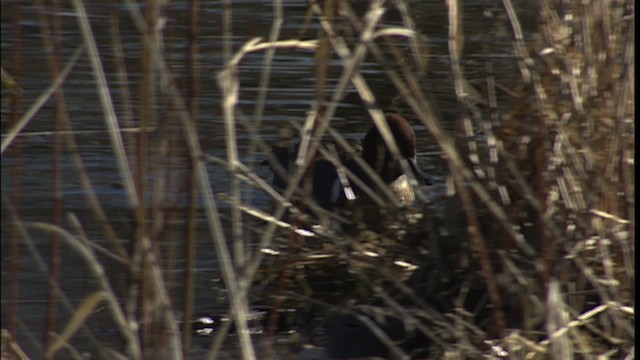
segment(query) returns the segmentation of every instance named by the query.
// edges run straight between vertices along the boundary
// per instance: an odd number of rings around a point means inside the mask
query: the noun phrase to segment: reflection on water
[[[128,238],[131,227],[131,217],[107,131],[90,64],[86,57],[82,57],[66,80],[63,87],[70,128],[77,133],[78,149],[98,198],[121,239]],[[50,222],[52,205],[52,167],[53,137],[48,134],[54,129],[54,105],[51,99],[34,117],[19,138],[21,153],[19,160],[9,151],[2,156],[2,202],[14,189],[11,168],[20,160],[20,217],[25,222]],[[125,5],[109,5],[107,1],[86,4],[118,115],[125,128],[127,119],[125,108],[126,99],[137,109],[141,61],[141,36],[133,25]],[[272,64],[260,135],[268,144],[275,141],[280,128],[289,121],[303,121],[315,95],[314,55],[310,52],[283,50],[277,51]],[[201,82],[198,103],[199,132],[202,147],[206,153],[225,158],[225,134],[221,116],[221,95],[215,80],[223,62],[220,5],[216,2],[204,2],[200,4],[199,58]],[[447,54],[446,31],[446,10],[442,4],[430,5],[415,2],[412,6],[417,26],[429,38],[429,80],[423,83],[430,92],[447,128],[453,129],[453,91]],[[42,336],[48,295],[48,282],[29,251],[23,246],[20,258],[20,318],[23,324],[18,333],[17,339],[34,358],[40,358],[37,345]],[[51,83],[36,4],[24,3],[20,21],[22,33],[22,70],[23,112]],[[199,222],[196,305],[199,312],[224,304],[224,298],[219,281],[216,260],[205,223]],[[165,55],[177,83],[182,86],[187,76],[185,61],[188,6],[187,2],[174,2],[166,13],[167,21],[164,33]],[[101,227],[91,215],[70,155],[66,154],[62,158],[64,213],[77,216],[93,242],[106,246]],[[237,49],[252,37],[267,37],[273,21],[271,2],[233,2],[233,48]],[[487,42],[485,37],[495,33],[480,14],[490,8],[482,1],[475,1],[465,9],[466,27],[476,26],[483,31],[468,39],[467,46],[474,49],[473,53],[500,54],[497,59],[511,65],[510,46],[505,35],[486,49],[479,51]],[[71,303],[76,305],[91,291],[97,289],[94,280],[83,271],[85,264],[74,252],[63,247],[61,286]],[[336,114],[333,126],[349,140],[360,139],[371,123],[354,89],[350,90]],[[247,55],[240,67],[241,90],[238,108],[247,116],[254,114],[264,58],[262,53]],[[370,57],[361,66],[383,110],[405,106],[393,100],[399,95],[390,85],[380,66]],[[11,73],[15,46],[13,14],[17,1],[2,0],[2,67]],[[416,124],[419,165],[437,178],[441,172],[438,148],[422,126]],[[2,328],[6,327],[9,275],[10,212],[2,210]],[[66,60],[82,42],[73,8],[62,8],[60,14],[63,29],[61,37],[62,57]],[[307,9],[302,2],[286,2],[281,39],[294,38],[304,25]],[[125,99],[113,52],[112,14],[117,17],[131,98]],[[110,344],[119,343],[103,309],[89,321],[100,342]],[[220,167],[208,166],[215,192],[229,192],[229,174]],[[127,276],[117,263],[103,258],[116,290],[121,293]],[[247,151],[252,137],[247,131],[239,130],[238,139],[242,161],[257,163]],[[29,234],[43,257],[49,254],[48,235],[33,230]],[[2,87],[2,136],[9,128],[9,91]],[[176,177],[182,182],[186,176],[184,164],[172,164],[173,174],[151,171],[151,177]],[[167,208],[184,205],[184,194],[177,190],[163,195]],[[177,282],[181,275],[180,259],[168,256],[165,261],[178,271],[167,275]],[[268,197],[259,191],[252,195],[253,204],[267,209]],[[483,68],[482,58],[469,56],[469,69]],[[391,12],[385,21],[386,26],[399,25],[398,17]],[[253,170],[264,179],[270,178],[267,167],[257,167]],[[80,341],[73,343],[82,351],[92,351],[89,342]],[[307,37],[314,37],[319,26],[314,22],[306,31]],[[59,312],[60,322],[65,323],[69,315],[62,307]],[[157,127],[171,126],[166,119],[156,118]],[[162,153],[158,141],[158,154],[150,155],[157,162]],[[229,205],[219,202],[224,214]],[[258,154],[256,159],[263,160],[264,154]],[[408,111],[407,118],[415,121]],[[339,74],[337,66],[332,75]]]

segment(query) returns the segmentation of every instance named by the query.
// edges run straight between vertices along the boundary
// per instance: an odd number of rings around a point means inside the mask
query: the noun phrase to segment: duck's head
[[[367,133],[363,141],[363,158],[380,177],[386,184],[394,184],[398,182],[398,179],[406,175],[401,163],[400,159],[393,155],[376,126],[373,126]],[[392,113],[386,113],[385,118],[388,126],[398,149],[400,157],[406,160],[416,179],[430,185],[428,178],[420,171],[416,165],[416,140],[414,131],[406,120],[398,114]]]

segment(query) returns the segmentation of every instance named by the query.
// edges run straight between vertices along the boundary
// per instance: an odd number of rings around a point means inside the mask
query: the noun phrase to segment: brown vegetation
[[[246,359],[302,355],[298,348],[280,349],[275,342],[285,308],[295,308],[300,315],[296,325],[285,325],[307,336],[302,340],[331,348],[331,331],[341,335],[340,322],[359,320],[365,332],[375,333],[388,357],[556,359],[632,358],[635,345],[635,129],[634,96],[635,4],[630,1],[545,1],[522,12],[505,0],[500,9],[462,9],[458,0],[447,1],[442,14],[409,8],[405,2],[311,2],[297,35],[283,34],[287,8],[274,0],[269,39],[250,39],[233,34],[240,27],[250,33],[253,23],[233,16],[234,1],[212,10],[222,17],[215,34],[202,34],[201,2],[191,0],[185,9],[149,0],[142,11],[130,5],[122,15],[116,7],[108,18],[87,16],[83,0],[75,0],[70,10],[36,2],[51,80],[49,88],[24,112],[22,60],[21,2],[3,12],[14,11],[13,69],[1,69],[11,108],[10,122],[3,107],[2,160],[11,158],[11,172],[3,171],[3,251],[3,303],[3,324],[17,342],[35,338],[28,325],[19,331],[22,275],[31,269],[50,286],[44,339],[32,357],[82,356],[74,347],[94,343],[96,356],[133,359],[241,356]],[[429,159],[437,185],[417,186],[414,206],[360,200],[330,211],[311,199],[310,176],[318,158],[340,165],[342,155],[365,163],[333,119],[352,116],[366,120],[362,133],[374,123],[389,148],[398,152],[383,113],[393,110],[424,127],[415,133],[439,151]],[[102,109],[101,131],[119,179],[107,187],[121,205],[109,207],[96,190],[96,177],[109,175],[107,171],[96,174],[83,163],[88,155],[65,103],[74,100],[62,90],[78,59],[85,59],[98,95],[90,105],[83,95],[75,107]],[[51,95],[55,101],[51,166],[51,214],[22,214],[21,184],[24,161],[34,149],[21,147],[28,138],[32,119]],[[277,145],[293,150],[288,169],[278,169],[286,183],[277,192],[264,175],[260,159],[278,168],[265,136],[275,137],[273,118],[282,129],[289,110],[273,106],[276,91],[292,87],[302,77],[313,93],[291,123],[300,132],[299,144],[291,145],[289,132]],[[216,319],[224,319],[197,355],[192,325],[198,305],[214,303],[211,287],[217,287]],[[83,42],[66,61],[60,15],[71,10]],[[504,53],[478,58],[463,46],[476,35],[496,40],[503,35]],[[72,303],[66,297],[65,263],[77,258],[71,273],[90,273],[91,282]],[[217,90],[206,93],[212,65],[198,61],[212,37],[218,40]],[[291,70],[283,84],[273,78],[281,53],[315,69],[302,75]],[[90,321],[102,315],[118,333],[117,340],[102,345]],[[82,190],[82,211],[71,211],[64,198],[62,178]],[[109,21],[109,47],[99,47],[91,28],[98,21]],[[206,116],[214,125],[198,123],[200,101],[205,94],[220,106]],[[263,329],[255,330],[255,304],[269,307]],[[120,29],[124,26],[142,40],[124,48]],[[359,98],[360,112],[338,108],[348,95]],[[200,262],[214,260],[215,275],[197,273]],[[447,48],[432,45],[424,34],[448,39]],[[520,17],[534,18],[535,29],[523,33]],[[471,34],[463,19],[470,21],[487,33]],[[256,193],[274,206],[254,206]],[[19,262],[27,251],[34,266]],[[140,59],[132,68],[132,47]],[[44,234],[52,238],[47,244],[37,239]],[[494,43],[468,49],[491,49]],[[375,65],[375,80],[366,74]]]

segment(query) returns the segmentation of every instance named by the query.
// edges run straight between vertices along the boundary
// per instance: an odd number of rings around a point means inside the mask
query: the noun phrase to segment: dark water
[[[127,202],[108,135],[90,64],[83,54],[63,85],[70,126],[76,133],[79,151],[97,194],[120,238],[127,238],[131,223]],[[17,190],[10,169],[20,161],[20,217],[24,222],[50,222],[52,214],[52,173],[54,105],[51,99],[34,117],[19,137],[21,156],[16,157],[11,148],[2,155],[2,328],[8,325],[10,242],[11,218],[6,205],[10,193]],[[268,143],[275,141],[280,128],[290,121],[303,122],[315,95],[313,53],[301,51],[278,51],[274,57],[260,135]],[[202,2],[200,12],[199,60],[201,81],[198,103],[199,131],[202,149],[208,154],[225,158],[225,137],[221,106],[221,95],[215,79],[223,64],[222,19],[219,2]],[[138,81],[140,77],[141,39],[124,5],[95,1],[86,4],[118,115],[124,124],[123,102],[112,51],[111,14],[118,18],[133,105],[137,107]],[[431,95],[445,128],[454,129],[455,102],[447,48],[447,13],[441,1],[431,5],[415,0],[410,5],[417,28],[429,37],[429,72],[422,84]],[[490,55],[500,67],[514,66],[509,36],[504,18],[487,18],[486,14],[501,14],[493,2],[475,1],[465,5],[465,28],[467,35],[465,65],[471,79],[479,79],[473,84],[482,93],[484,61]],[[20,258],[19,342],[34,359],[42,357],[38,347],[43,335],[49,282],[23,241]],[[29,107],[51,82],[37,7],[30,2],[22,4],[20,25],[22,29],[22,77],[19,81],[23,92],[22,111]],[[200,225],[196,309],[203,310],[223,303],[224,294],[206,225],[203,220]],[[188,7],[186,2],[174,2],[165,14],[168,18],[164,34],[165,56],[179,85],[186,80],[186,19]],[[273,20],[271,2],[233,2],[233,51],[254,36],[267,37]],[[92,241],[108,247],[100,228],[91,215],[69,154],[65,153],[62,159],[64,212],[78,217]],[[66,296],[76,306],[90,292],[97,288],[84,263],[74,252],[63,246],[61,284]],[[360,139],[370,125],[370,119],[352,88],[338,108],[332,125],[347,139]],[[247,115],[254,114],[263,59],[263,53],[248,55],[242,62],[240,71],[241,85],[239,108]],[[393,100],[398,94],[373,58],[367,58],[361,69],[385,111],[403,106]],[[410,113],[404,110],[408,119],[414,123],[418,139],[418,164],[439,179],[444,174],[438,148],[427,132]],[[14,36],[15,1],[2,0],[2,67],[12,74],[16,42]],[[83,41],[74,11],[66,2],[59,15],[62,21],[62,55],[65,62]],[[295,38],[304,24],[307,8],[303,2],[287,1],[284,7],[284,20],[280,39]],[[252,139],[248,132],[239,128],[238,138],[241,159],[248,164],[261,162],[265,154],[250,155],[247,148]],[[228,173],[212,164],[209,170],[215,192],[228,192]],[[101,322],[102,314],[96,314],[91,323],[99,340],[108,343],[113,340],[112,330]],[[49,251],[49,237],[41,232],[29,230],[30,239],[45,259]],[[105,260],[116,291],[122,291],[126,276],[119,266]],[[9,128],[10,95],[4,86],[2,87],[2,139]],[[397,14],[390,10],[383,23],[387,26],[400,25]],[[256,192],[251,200],[258,206],[267,206],[267,195]],[[263,179],[270,179],[268,168],[257,166],[252,169]],[[93,351],[87,339],[82,338],[75,345],[82,351]],[[304,38],[314,38],[319,25],[313,21]],[[182,274],[179,260],[175,260],[173,277],[178,280]],[[70,315],[62,307],[58,315],[62,325]],[[224,214],[226,204],[219,202]],[[161,125],[165,120],[159,116],[157,120]],[[45,9],[50,22],[50,9]]]

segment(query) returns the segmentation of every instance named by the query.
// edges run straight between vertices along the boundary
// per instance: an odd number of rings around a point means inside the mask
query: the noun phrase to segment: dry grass
[[[458,1],[447,1],[449,87],[453,88],[456,131],[447,130],[427,89],[433,84],[426,54],[428,42],[407,3],[371,1],[367,9],[354,9],[347,2],[310,3],[305,23],[319,28],[311,40],[304,27],[296,38],[282,38],[283,4],[274,0],[272,25],[267,39],[242,39],[242,46],[233,45],[234,3],[223,4],[221,27],[223,65],[217,73],[225,144],[223,155],[211,156],[203,149],[197,101],[201,95],[200,2],[189,1],[183,79],[178,81],[176,61],[165,41],[165,9],[151,0],[142,12],[135,6],[127,6],[128,16],[143,42],[138,88],[129,84],[117,15],[110,16],[113,64],[121,88],[111,86],[82,0],[74,0],[73,5],[83,42],[68,61],[61,57],[60,18],[39,2],[43,38],[54,50],[47,57],[53,85],[23,114],[21,107],[20,31],[16,33],[13,71],[3,69],[3,82],[11,98],[12,120],[2,139],[2,158],[21,159],[20,143],[47,99],[53,96],[56,110],[52,167],[53,197],[61,197],[62,154],[69,154],[90,214],[65,214],[62,202],[53,203],[53,220],[24,221],[20,213],[19,181],[20,161],[13,161],[10,187],[3,187],[3,245],[12,251],[3,272],[3,322],[15,334],[21,321],[17,311],[21,247],[25,247],[51,285],[45,337],[36,356],[80,356],[72,342],[79,332],[96,344],[102,357],[179,359],[192,356],[191,322],[199,294],[195,287],[199,236],[212,240],[207,249],[216,256],[226,295],[224,305],[234,324],[233,342],[228,321],[216,333],[205,357],[240,356],[245,359],[283,356],[272,344],[278,317],[270,313],[263,337],[250,337],[252,305],[267,302],[272,309],[295,307],[309,320],[299,327],[308,335],[350,309],[369,309],[360,320],[387,344],[394,359],[418,354],[388,339],[371,319],[391,315],[420,337],[433,358],[633,358],[635,343],[635,224],[634,3],[626,2],[542,1],[534,11],[536,30],[524,34],[517,11],[509,0],[503,1],[491,26],[502,25],[515,54],[511,68],[486,56],[481,65],[464,62],[471,55],[465,51],[465,13]],[[337,153],[358,153],[332,124],[339,104],[353,88],[381,133],[391,140],[377,96],[363,70],[365,60],[377,63],[405,116],[420,121],[439,149],[447,169],[441,184],[417,188],[417,203],[410,208],[360,206],[328,212],[309,199],[306,173],[319,155],[338,163]],[[281,51],[315,54],[315,100],[311,98],[305,121],[293,123],[300,134],[300,147],[286,189],[277,193],[260,174],[259,154],[269,154],[271,144],[262,137],[270,99],[270,75]],[[81,55],[89,61],[131,226],[125,231],[112,221],[96,192],[66,112],[62,85]],[[96,288],[75,306],[66,298],[59,273],[61,244],[68,246],[86,262],[81,269],[95,279]],[[105,348],[87,322],[104,305],[123,342],[122,348]],[[256,53],[262,57],[256,100],[250,114],[240,105],[244,93],[243,68]],[[99,228],[107,246],[99,246],[86,235],[87,222]],[[51,234],[47,260],[33,234]],[[273,209],[253,206],[256,191],[273,202]],[[127,273],[127,287],[121,291],[113,288],[116,274]],[[385,26],[384,16],[392,12],[399,20],[397,26]],[[55,316],[58,301],[72,317]],[[209,231],[197,231],[198,218],[205,221]],[[170,271],[181,270],[181,279]]]

